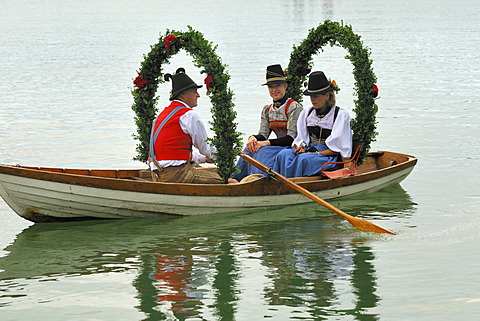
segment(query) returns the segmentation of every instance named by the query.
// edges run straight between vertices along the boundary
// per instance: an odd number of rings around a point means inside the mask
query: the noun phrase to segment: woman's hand
[[[247,151],[251,153],[255,153],[256,146],[258,142],[256,138],[254,136],[250,136],[246,145],[246,147]]]
[[[297,155],[303,153],[305,153],[306,152],[306,148],[303,146],[302,145],[298,146],[295,143],[294,146],[294,150]]]
[[[246,149],[252,154],[258,152],[258,150],[262,147],[266,146],[270,146],[270,142],[269,140],[259,141],[253,136],[250,136],[248,141],[246,145]]]
[[[257,151],[262,147],[266,146],[270,146],[270,141],[268,140],[264,140],[266,141],[257,141],[257,144],[255,146],[253,153],[259,152]]]

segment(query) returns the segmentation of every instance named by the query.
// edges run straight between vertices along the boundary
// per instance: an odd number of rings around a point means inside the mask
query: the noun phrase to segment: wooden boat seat
[[[360,159],[361,152],[363,149],[364,144],[355,140],[352,145],[352,154],[353,156],[349,159],[345,161],[341,162],[328,162],[324,164],[321,169],[320,173],[324,176],[331,179],[346,177],[356,175],[357,171],[356,170],[356,166]],[[329,171],[324,170],[324,167],[328,164],[343,164],[344,167],[340,169]]]

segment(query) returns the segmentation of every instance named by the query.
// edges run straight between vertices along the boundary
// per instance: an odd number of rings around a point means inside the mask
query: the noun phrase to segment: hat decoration
[[[179,67],[174,75],[167,73],[163,76],[165,81],[172,81],[172,89],[171,94],[169,99],[172,101],[180,94],[185,91],[192,88],[201,88],[203,85],[197,85],[185,72],[185,68]]]
[[[276,65],[271,65],[267,67],[266,74],[266,83],[262,84],[263,85],[267,85],[283,83],[289,83],[289,82],[286,77],[286,73],[282,70],[282,68],[280,64],[274,64]]]
[[[332,87],[334,92],[337,93],[339,90],[340,92],[340,89],[337,84],[335,80],[331,80],[330,77],[328,80],[330,83]]]

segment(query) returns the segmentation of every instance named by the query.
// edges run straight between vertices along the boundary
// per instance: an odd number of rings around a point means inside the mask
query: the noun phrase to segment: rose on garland
[[[379,89],[378,89],[377,85],[374,84],[372,87],[373,93],[373,97],[376,98],[377,98],[379,93]]]
[[[206,86],[207,93],[211,92],[211,91],[213,88],[213,77],[210,75],[209,75],[204,79],[204,83]]]
[[[168,50],[172,50],[171,46],[177,39],[177,37],[173,34],[171,34],[164,38],[165,44],[165,48]]]
[[[373,97],[376,99],[378,99],[379,90],[378,86],[374,84],[372,87],[373,93]],[[375,115],[378,111],[378,105],[376,104],[373,105],[374,113]]]
[[[147,79],[142,78],[142,74],[143,73],[139,72],[137,77],[135,78],[133,82],[135,86],[137,86],[139,88],[143,88],[148,83]]]

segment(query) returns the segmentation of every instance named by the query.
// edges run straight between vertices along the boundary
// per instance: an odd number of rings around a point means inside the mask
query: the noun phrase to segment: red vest
[[[154,148],[156,159],[157,161],[166,160],[190,160],[192,147],[192,139],[190,135],[183,132],[179,122],[180,117],[192,109],[187,107],[178,110],[165,122],[158,135],[154,143]],[[173,101],[170,105],[163,110],[155,120],[152,129],[152,133],[155,133],[158,127],[169,115],[174,109],[180,106],[184,106],[185,105],[178,101]]]

